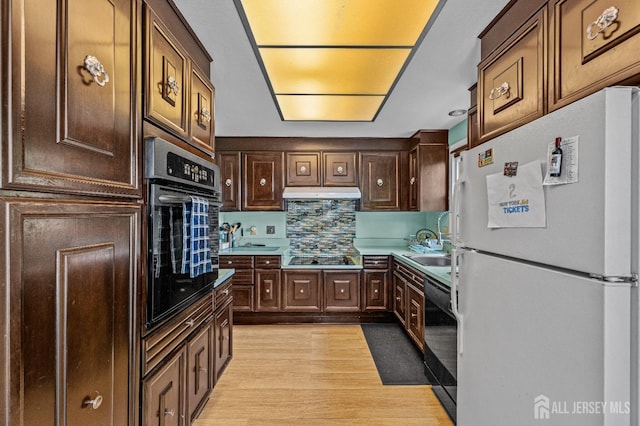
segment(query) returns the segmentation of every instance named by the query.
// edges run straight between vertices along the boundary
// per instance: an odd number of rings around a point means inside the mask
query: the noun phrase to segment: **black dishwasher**
[[[424,339],[425,365],[437,379],[438,384],[434,384],[433,389],[451,418],[455,421],[457,384],[457,322],[451,310],[450,295],[450,287],[427,277],[424,282],[425,305],[424,312],[425,317],[424,326]]]

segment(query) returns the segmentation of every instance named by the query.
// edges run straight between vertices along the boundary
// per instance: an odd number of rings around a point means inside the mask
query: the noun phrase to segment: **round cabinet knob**
[[[375,260],[377,261],[374,261],[374,264],[377,265],[379,264],[379,261]]]
[[[225,184],[228,188],[229,187],[232,185],[232,180],[228,178],[229,179],[226,179]]]
[[[375,293],[377,294],[378,293],[378,289],[375,289],[374,292]]]
[[[226,263],[231,264],[232,264],[232,261],[230,260]]]
[[[302,289],[301,288],[300,293],[304,293],[304,290]]]
[[[382,179],[377,179],[377,182],[376,182],[379,187],[382,187],[384,183]]]
[[[96,410],[100,407],[103,401],[103,398],[98,391],[96,391],[92,393],[93,399],[85,399],[83,403],[84,406],[89,406],[89,408]],[[91,398],[91,396],[90,396],[86,398]]]
[[[345,291],[346,290],[342,289],[341,288],[340,293],[344,293]]]
[[[415,183],[416,179],[415,177],[411,177],[410,180],[410,184],[413,185]]]
[[[345,173],[344,167],[342,166],[338,166],[337,169],[337,173],[342,175],[343,174]]]
[[[268,295],[270,293],[270,289],[266,289],[265,291]]]
[[[262,178],[263,179],[260,179],[259,183],[261,186],[265,186],[266,184],[266,179]]]
[[[229,294],[229,290],[227,289],[225,289],[223,293],[225,296]]]
[[[268,260],[264,263],[268,265],[270,264],[270,261]]]
[[[306,166],[301,166],[299,170],[300,170],[301,173],[305,173],[307,170]]]

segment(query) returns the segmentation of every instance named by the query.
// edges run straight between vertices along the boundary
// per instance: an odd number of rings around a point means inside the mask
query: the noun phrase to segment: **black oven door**
[[[148,213],[148,226],[146,310],[146,325],[148,330],[195,301],[202,295],[211,290],[218,275],[219,227],[218,220],[220,203],[215,195],[204,193],[194,190],[153,183],[149,185]],[[191,200],[190,195],[206,198],[209,202],[209,244],[211,255],[212,272],[207,272],[191,278],[189,272],[183,273],[184,232],[184,203]]]

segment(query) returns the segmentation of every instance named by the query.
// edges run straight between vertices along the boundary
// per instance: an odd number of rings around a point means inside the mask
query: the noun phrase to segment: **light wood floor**
[[[452,423],[429,386],[383,386],[359,325],[304,325],[252,326],[240,325],[233,328],[233,359],[213,391],[207,404],[194,424],[196,426],[222,425],[448,425]]]

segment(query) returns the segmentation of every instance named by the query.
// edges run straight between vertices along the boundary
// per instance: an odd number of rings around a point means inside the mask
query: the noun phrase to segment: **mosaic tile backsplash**
[[[287,205],[287,236],[290,240],[290,250],[292,255],[338,256],[351,255],[354,251],[352,243],[356,232],[356,201],[352,200],[288,200]]]

